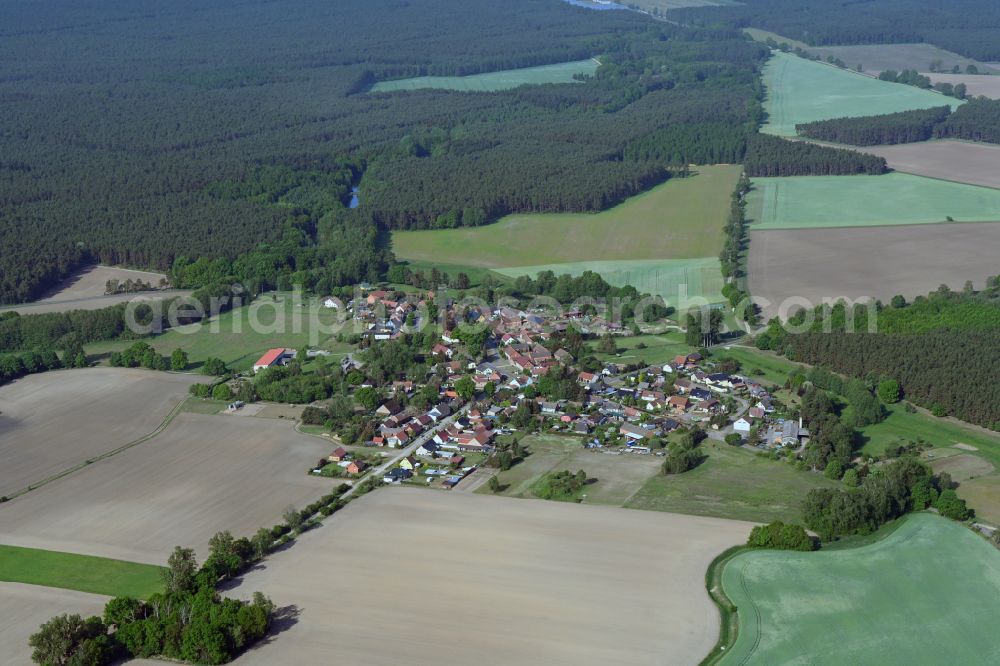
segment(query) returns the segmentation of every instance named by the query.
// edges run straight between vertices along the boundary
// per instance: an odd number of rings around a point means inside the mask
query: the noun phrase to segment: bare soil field
[[[948,140],[935,141],[887,146],[863,147],[859,151],[884,157],[891,168],[897,171],[944,180],[1000,189],[1000,145]],[[1000,76],[994,77],[1000,83]]]
[[[234,418],[181,412],[166,430],[151,440],[4,504],[0,529],[0,543],[106,557],[162,565],[175,545],[194,547],[202,559],[206,554],[207,541],[215,532],[228,529],[236,536],[250,536],[260,527],[278,524],[284,509],[291,504],[299,508],[333,489],[340,481],[310,477],[306,470],[331,450],[328,442],[295,432],[291,424],[275,420]]]
[[[1000,99],[1000,76],[992,75],[939,74],[935,73],[924,74],[930,77],[933,83],[943,82],[955,85],[962,83],[966,85],[968,96],[983,96],[994,99]],[[993,67],[995,72],[1000,73],[1000,67]]]
[[[911,44],[886,44],[839,46],[805,46],[806,50],[824,60],[829,56],[843,60],[847,67],[853,69],[861,63],[864,72],[876,75],[885,70],[898,70],[911,69],[924,72],[929,71],[931,63],[936,60],[942,60],[941,68],[949,70],[956,64],[964,71],[967,65],[973,64],[981,71],[998,71],[991,66],[927,43],[913,43]]]
[[[0,653],[4,664],[31,664],[31,649],[28,644],[29,637],[38,630],[39,626],[53,616],[65,613],[71,614],[75,613],[85,617],[102,614],[104,605],[110,599],[103,596],[68,590],[15,583],[0,582]]]
[[[748,262],[749,289],[767,317],[791,314],[795,308],[779,313],[779,305],[787,299],[796,299],[793,305],[821,304],[824,298],[873,298],[887,301],[897,293],[909,298],[929,293],[943,283],[958,291],[968,279],[977,287],[982,289],[986,277],[997,274],[996,248],[1000,246],[1000,224],[996,223],[949,224],[786,230],[752,230]]]
[[[133,300],[141,300],[152,301],[175,297],[189,296],[192,292],[191,290],[166,290],[124,294],[102,295],[67,300],[49,301],[2,307],[0,311],[15,311],[21,314],[44,314],[56,312],[66,312],[74,310],[97,310]]]
[[[602,507],[391,487],[365,496],[245,577],[235,594],[247,597],[258,589],[294,615],[270,641],[243,655],[240,664],[311,663],[430,666],[481,664],[544,664],[551,666],[697,664],[718,639],[719,615],[705,591],[704,577],[709,561],[728,547],[744,541],[753,525],[741,522]]]
[[[113,279],[123,282],[129,280],[147,282],[156,287],[162,279],[166,279],[166,274],[105,266],[95,266],[83,270],[66,280],[44,297],[31,303],[1,308],[3,310],[13,310],[25,313],[43,313],[77,309],[91,310],[109,306],[141,294],[118,294],[109,296],[105,295],[107,281]],[[163,297],[159,292],[140,292],[148,298]],[[168,292],[175,294],[191,292]]]
[[[57,371],[30,375],[0,389],[0,495],[9,494],[103,453],[116,449],[155,430],[178,403],[186,398],[188,386],[198,381],[199,377],[133,369],[111,368],[94,368]]]

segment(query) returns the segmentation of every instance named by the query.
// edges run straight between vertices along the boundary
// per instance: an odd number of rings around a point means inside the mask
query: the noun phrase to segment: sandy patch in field
[[[749,288],[755,299],[763,307],[766,319],[779,315],[779,304],[790,298],[789,304],[802,305],[802,299],[818,306],[826,298],[876,298],[886,302],[898,293],[909,299],[935,290],[943,283],[956,290],[962,289],[966,280],[972,280],[977,289],[983,287],[985,278],[997,273],[996,248],[1000,246],[1000,223],[969,223],[964,224],[908,225],[872,227],[752,231],[748,262]]]
[[[21,314],[43,314],[57,312],[66,312],[74,310],[96,310],[131,301],[153,301],[176,297],[185,297],[191,294],[192,290],[166,290],[126,294],[120,294],[96,296],[69,300],[49,301],[29,304],[1,307],[0,311],[15,311]]]
[[[994,99],[1000,99],[1000,76],[994,75],[980,75],[946,74],[926,73],[925,75],[931,78],[933,83],[943,82],[955,85],[962,83],[966,84],[968,96],[985,96]],[[1000,72],[1000,68],[993,66],[994,70]]]
[[[20,497],[2,506],[0,543],[99,556],[162,565],[175,545],[194,547],[203,559],[209,537],[226,528],[236,536],[251,535],[260,527],[269,527],[281,521],[282,512],[289,504],[300,508],[339,485],[339,481],[308,476],[307,470],[330,451],[330,444],[320,439],[295,432],[290,423],[260,419],[240,419],[181,412],[164,432],[140,445]]]
[[[977,143],[949,140],[943,140],[888,146],[861,147],[859,151],[884,157],[891,168],[898,171],[932,178],[996,188],[1000,188],[1000,145]]]
[[[187,396],[188,385],[198,382],[198,377],[135,369],[93,368],[57,371],[30,375],[0,389],[0,495],[11,493],[98,455],[115,449],[151,432],[159,426],[174,407]]]
[[[957,443],[953,445],[953,448],[956,448],[968,451],[978,451],[978,448],[974,446],[962,443]]]
[[[162,273],[151,272],[104,266],[95,266],[84,270],[69,278],[45,297],[36,301],[37,303],[56,302],[106,295],[106,284],[108,280],[115,279],[122,283],[128,280],[141,281],[157,287],[161,279],[166,279],[166,275]]]
[[[298,616],[288,629],[238,660],[245,664],[312,663],[430,666],[506,664],[543,664],[550,666],[697,664],[718,639],[719,617],[704,588],[704,573],[711,560],[727,547],[743,542],[752,527],[749,523],[602,507],[392,487],[364,497],[249,575],[236,592],[243,597],[258,589],[271,596],[279,608],[295,604]]]
[[[935,473],[948,472],[954,481],[961,482],[991,474],[995,469],[993,465],[980,457],[966,454],[962,454],[940,459],[931,462],[931,466]]]
[[[38,631],[40,625],[56,615],[76,613],[84,617],[102,614],[104,606],[110,597],[62,589],[14,583],[0,582],[0,653],[4,664],[30,664],[32,651],[28,644],[29,637]]]

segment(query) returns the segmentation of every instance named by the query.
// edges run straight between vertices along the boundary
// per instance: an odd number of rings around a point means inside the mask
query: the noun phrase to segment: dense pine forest
[[[878,175],[888,172],[888,167],[884,158],[849,150],[829,147],[762,134],[756,134],[749,137],[746,155],[743,161],[747,176],[756,177],[817,175]]]
[[[1000,144],[1000,100],[992,100],[985,98],[974,98],[953,112],[946,106],[865,117],[840,118],[796,125],[796,130],[800,135],[814,139],[861,146],[917,142],[938,138],[962,139]]]
[[[482,224],[512,211],[577,211],[602,209],[667,178],[679,164],[738,159],[760,116],[758,71],[768,51],[732,30],[686,29],[631,12],[595,12],[545,0],[497,3],[492,0],[264,1],[41,0],[2,8],[0,26],[0,94],[6,113],[0,136],[0,230],[7,244],[0,256],[0,303],[29,300],[82,264],[96,261],[165,269],[177,264],[180,275],[231,273],[268,288],[282,274],[324,287],[377,277],[391,261],[384,230]],[[592,57],[603,59],[596,76],[579,84],[537,86],[496,93],[433,91],[367,94],[373,81],[413,75],[461,75]],[[347,210],[350,186],[361,180],[361,207]],[[205,266],[200,257],[224,262]]]
[[[818,121],[796,125],[796,130],[799,135],[817,140],[861,146],[885,145],[925,141],[933,138],[936,126],[948,118],[951,112],[949,105],[940,107],[863,117],[852,117]]]
[[[721,24],[731,27],[754,27],[764,29],[813,46],[927,42],[980,61],[1000,61],[1000,5],[993,0],[872,0],[862,2],[839,0],[745,0],[732,6],[687,8],[669,11],[667,17],[680,22],[706,25]]]
[[[969,284],[963,292],[954,292],[944,287],[909,304],[901,297],[894,298],[892,304],[873,312],[862,305],[849,312],[842,305],[819,312],[811,331],[791,335],[775,322],[757,340],[758,347],[774,349],[797,361],[825,366],[850,377],[883,376],[895,378],[901,386],[906,398],[942,416],[949,415],[1000,431],[1000,384],[994,378],[1000,363],[1000,279],[991,277],[985,290],[975,293]],[[869,332],[869,317],[875,317],[875,332]]]

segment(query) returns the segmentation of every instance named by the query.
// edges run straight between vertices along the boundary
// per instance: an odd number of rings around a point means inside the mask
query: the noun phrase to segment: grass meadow
[[[332,351],[334,360],[353,350],[352,346],[336,342],[331,332],[337,319],[336,311],[320,307],[315,301],[308,301],[304,307],[296,304],[289,294],[277,294],[273,301],[270,295],[262,296],[249,305],[222,314],[205,323],[183,326],[145,340],[161,354],[168,355],[177,347],[186,351],[192,364],[197,365],[209,357],[221,358],[229,367],[238,370],[249,370],[254,362],[268,349],[276,347],[304,348],[308,346]],[[103,355],[129,347],[130,341],[109,341],[86,345],[88,355]],[[314,317],[321,325],[311,330],[309,317]],[[349,332],[353,329],[348,324],[344,330]]]
[[[744,449],[735,447],[713,440],[705,440],[700,447],[707,459],[693,470],[677,475],[657,475],[650,478],[625,504],[626,508],[653,510],[768,523],[773,520],[802,523],[801,504],[809,490],[819,487],[834,487],[838,485],[819,474],[797,470],[789,463],[771,460]]]
[[[111,596],[131,596],[144,599],[163,589],[161,575],[162,567],[119,560],[38,549],[0,545],[0,581],[23,583],[68,589]]]
[[[1000,221],[1000,190],[899,173],[877,176],[814,176],[753,179],[753,188],[748,196],[747,214],[753,229],[791,229],[880,226],[941,223],[949,217],[958,222],[977,222]]]
[[[958,100],[933,92],[902,84],[889,83],[829,65],[808,60],[777,51],[764,68],[763,77],[767,92],[765,103],[768,121],[761,131],[782,136],[796,136],[795,124],[852,116],[869,116],[950,104],[954,108],[961,104]]]
[[[383,81],[377,83],[368,91],[373,93],[403,91],[432,88],[452,90],[464,92],[489,92],[510,89],[525,85],[574,83],[576,75],[594,76],[600,62],[594,59],[583,60],[526,68],[514,69],[467,76],[429,76]]]
[[[855,548],[808,553],[759,550],[740,554],[727,563],[722,574],[723,589],[738,610],[740,630],[735,644],[719,662],[724,665],[753,663],[770,664],[806,663],[815,664],[876,663],[890,665],[976,664],[995,663],[1000,653],[1000,642],[990,620],[1000,612],[1000,552],[962,525],[923,512],[907,517],[881,540]]]

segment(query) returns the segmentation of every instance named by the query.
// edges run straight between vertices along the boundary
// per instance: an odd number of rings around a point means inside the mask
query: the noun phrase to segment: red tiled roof
[[[255,366],[270,366],[277,362],[285,353],[285,348],[275,348],[267,351],[255,364]]]

